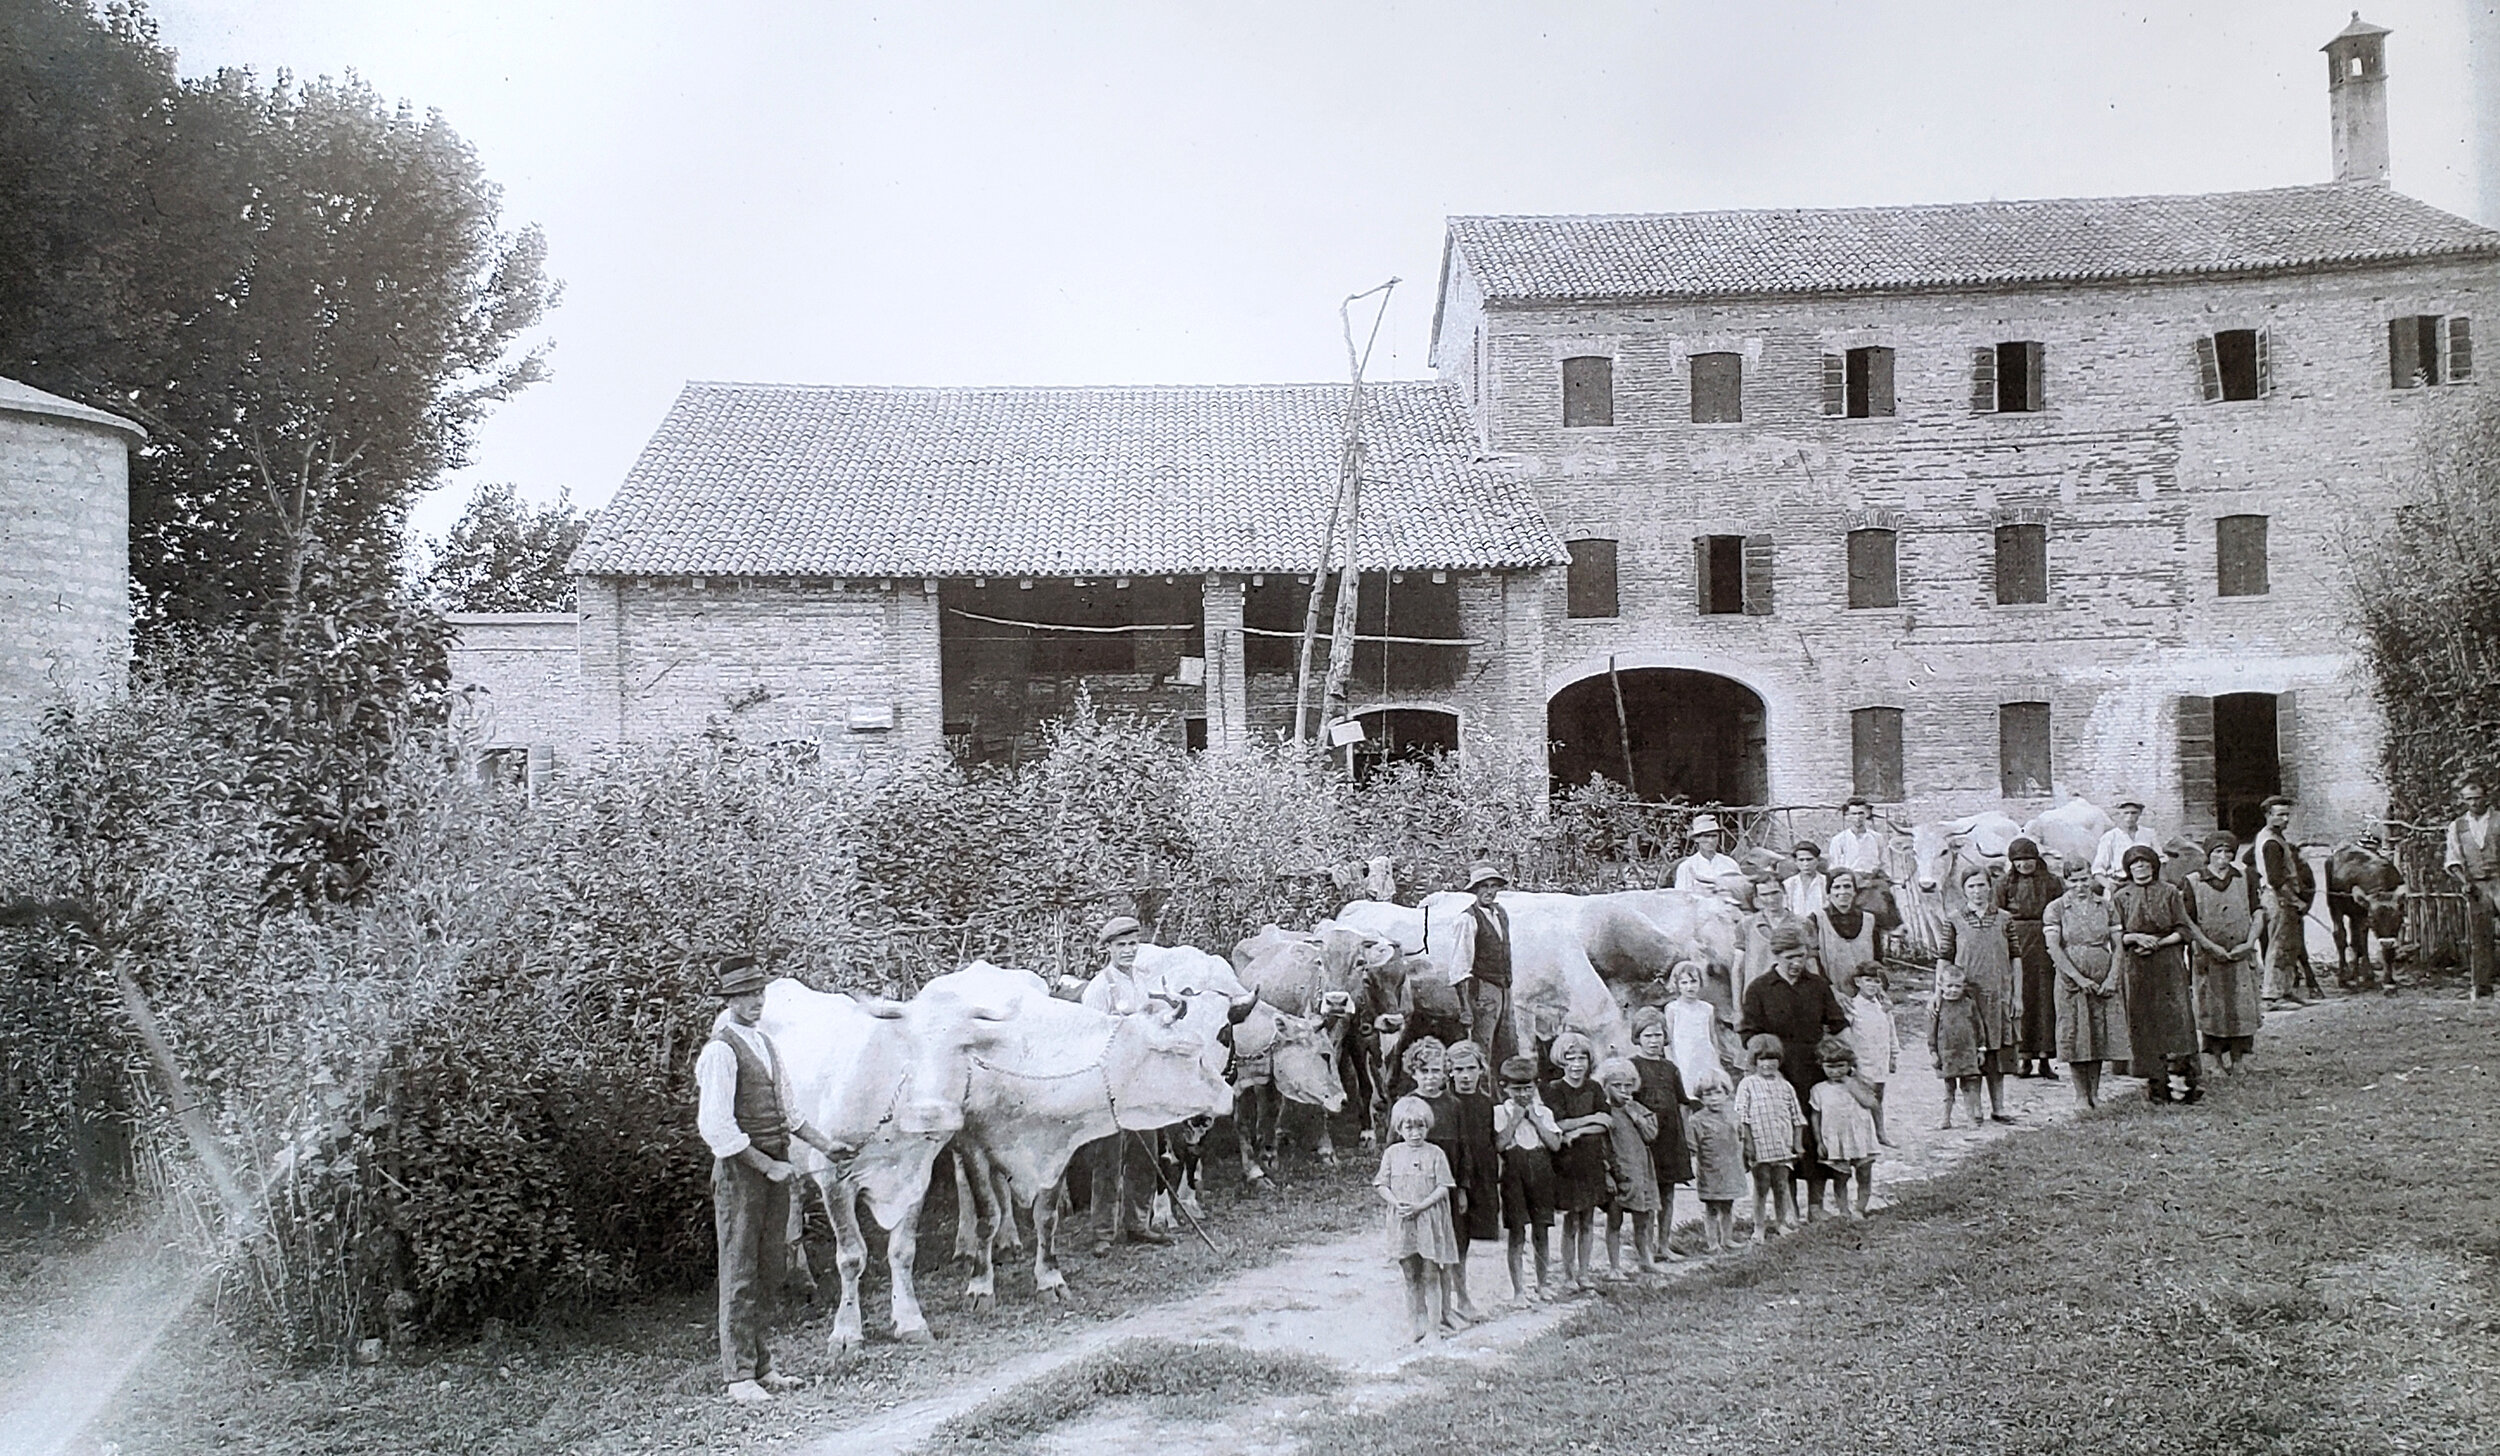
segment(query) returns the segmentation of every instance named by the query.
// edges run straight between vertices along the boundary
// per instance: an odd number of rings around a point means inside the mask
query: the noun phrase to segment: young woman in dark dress
[[[2055,1010],[2056,968],[2046,946],[2043,918],[2046,908],[2066,891],[2063,881],[2045,867],[2035,842],[2018,836],[2008,846],[2008,874],[1996,884],[1995,904],[2007,914],[2006,932],[2021,988],[2013,1076],[2055,1078],[2049,1064],[2058,1044]]]

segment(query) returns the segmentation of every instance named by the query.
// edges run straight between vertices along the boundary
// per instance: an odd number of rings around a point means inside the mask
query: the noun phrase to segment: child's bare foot
[[[1898,1146],[1887,1135],[1879,1133],[1878,1138],[1879,1145],[1885,1147],[1891,1147]]]

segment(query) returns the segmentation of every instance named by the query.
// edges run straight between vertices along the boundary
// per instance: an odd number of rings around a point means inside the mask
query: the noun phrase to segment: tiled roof
[[[1843,209],[1798,209],[1597,216],[1466,216],[1449,219],[1449,246],[1492,302],[1517,302],[1838,293],[1988,287],[2261,273],[2430,258],[2500,256],[2500,234],[2374,184],[2326,184],[2270,190],[2157,197],[2068,199]]]
[[[122,431],[137,440],[145,439],[145,429],[130,420],[35,388],[12,379],[0,378],[0,411],[73,420]]]
[[[580,575],[1049,576],[1314,570],[1335,490],[1347,387],[1343,385],[973,388],[831,387],[689,383],[572,560]],[[1528,568],[1568,558],[1525,485],[1476,454],[1461,403],[1452,387],[1428,381],[1368,385],[1361,565],[1381,569]]]

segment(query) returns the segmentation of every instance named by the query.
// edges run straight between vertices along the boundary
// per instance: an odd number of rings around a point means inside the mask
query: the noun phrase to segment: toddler
[[[1941,1128],[1952,1129],[1955,1097],[1963,1097],[1973,1127],[1981,1121],[1979,1096],[1981,1083],[1983,1026],[1980,1003],[1957,968],[1940,968],[1928,1028],[1928,1041],[1938,1074],[1947,1084]]]
[[[1850,1217],[1863,1220],[1869,1209],[1874,1166],[1877,1156],[1877,1090],[1860,1076],[1857,1055],[1848,1038],[1828,1037],[1817,1050],[1825,1080],[1811,1088],[1811,1108],[1820,1159],[1837,1180],[1855,1172],[1856,1198]],[[1842,1195],[1844,1207],[1848,1207],[1844,1188]]]
[[[1732,1092],[1723,1082],[1703,1089],[1700,1108],[1689,1115],[1686,1128],[1694,1162],[1696,1195],[1702,1203],[1705,1247],[1713,1254],[1726,1253],[1732,1242],[1735,1201],[1743,1197],[1748,1183],[1741,1133],[1731,1112]]]
[[[1808,1122],[1797,1095],[1783,1073],[1783,1045],[1777,1037],[1759,1033],[1746,1044],[1751,1072],[1738,1087],[1730,1109],[1742,1138],[1744,1160],[1752,1175],[1754,1191],[1754,1243],[1761,1243],[1767,1230],[1765,1207],[1767,1200],[1776,1216],[1778,1230],[1785,1233],[1797,1219],[1791,1171],[1802,1149],[1801,1136]]]
[[[1631,1224],[1637,1268],[1646,1270],[1653,1264],[1654,1235],[1662,1202],[1651,1150],[1659,1126],[1656,1115],[1638,1100],[1642,1075],[1629,1059],[1612,1058],[1601,1064],[1596,1077],[1606,1096],[1611,1123],[1607,1133],[1611,1197],[1607,1206],[1606,1242],[1610,1276],[1621,1276],[1620,1249],[1623,1226]]]
[[[1455,1182],[1444,1154],[1428,1140],[1433,1126],[1433,1109],[1421,1099],[1410,1096],[1397,1102],[1389,1121],[1398,1141],[1385,1150],[1373,1184],[1386,1205],[1390,1245],[1404,1277],[1413,1340],[1421,1342],[1439,1335],[1443,1321],[1444,1269],[1456,1261],[1457,1252],[1447,1205]]]
[[[1501,1164],[1500,1194],[1508,1270],[1514,1299],[1524,1300],[1523,1254],[1533,1229],[1538,1296],[1550,1294],[1548,1239],[1554,1208],[1553,1153],[1562,1146],[1562,1135],[1552,1114],[1538,1098],[1535,1062],[1516,1055],[1503,1061],[1500,1071],[1505,1098],[1493,1110],[1495,1139]]]
[[[1870,962],[1858,968],[1856,992],[1846,1008],[1850,1021],[1849,1040],[1855,1053],[1858,1076],[1873,1089],[1873,1116],[1877,1140],[1881,1146],[1892,1146],[1885,1130],[1885,1090],[1890,1077],[1899,1070],[1900,1031],[1889,997],[1885,970],[1880,962]]]

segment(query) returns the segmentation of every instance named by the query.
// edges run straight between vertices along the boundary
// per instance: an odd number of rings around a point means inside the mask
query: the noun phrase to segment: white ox
[[[1218,1037],[1230,998],[1215,990],[1158,998],[1146,1012],[1118,1017],[1052,998],[1037,975],[977,962],[930,982],[917,999],[972,1008],[1008,1003],[1014,1012],[977,1054],[970,1057],[958,1145],[976,1160],[969,1183],[976,1193],[995,1186],[993,1174],[1004,1174],[1015,1204],[1030,1210],[1035,1229],[1037,1294],[1060,1298],[1066,1282],[1054,1255],[1059,1183],[1080,1146],[1113,1133],[1147,1133],[1191,1118],[1230,1114],[1234,1097],[1221,1072],[1228,1053]],[[992,1245],[983,1240],[969,1292],[978,1305],[995,1300],[995,1268]]]
[[[799,1118],[838,1143],[858,1148],[856,1155],[832,1166],[811,1146],[793,1143],[792,1160],[818,1187],[834,1223],[843,1297],[829,1341],[838,1354],[863,1342],[860,1284],[868,1250],[855,1210],[862,1196],[887,1238],[892,1318],[898,1339],[923,1343],[930,1338],[913,1279],[918,1219],[936,1157],[963,1123],[962,1091],[973,1050],[996,1041],[1015,1005],[1004,998],[960,1000],[943,1006],[868,1000],[821,992],[785,977],[767,985],[760,1025],[782,1061]]]
[[[2115,826],[2111,816],[2079,796],[2028,821],[2022,832],[2042,850],[2045,867],[2070,880],[2088,869],[2103,836]]]
[[[1621,1008],[1591,959],[1590,946],[1608,947],[1639,934],[1613,917],[1639,918],[1626,907],[1609,904],[1613,898],[1505,890],[1499,901],[1509,913],[1512,932],[1512,993],[1520,1030],[1532,1036],[1538,1024],[1551,1024],[1589,1036],[1601,1057],[1631,1055],[1628,1027]],[[1452,979],[1448,953],[1456,923],[1474,897],[1460,892],[1439,892],[1413,908],[1380,902],[1352,902],[1339,911],[1338,921],[1394,942],[1401,949],[1426,956],[1444,981]]]

